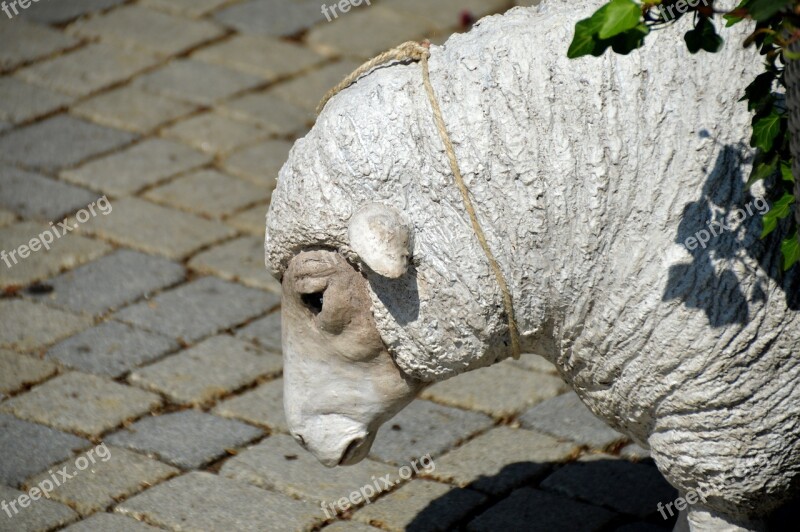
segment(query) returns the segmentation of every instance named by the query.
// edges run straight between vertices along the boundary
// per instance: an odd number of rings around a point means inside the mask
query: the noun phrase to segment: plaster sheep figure
[[[783,274],[775,240],[761,241],[759,216],[768,206],[758,187],[744,187],[753,154],[749,147],[750,117],[740,95],[761,67],[754,51],[743,49],[731,33],[721,53],[689,55],[678,27],[655,33],[641,52],[570,61],[565,56],[576,20],[593,12],[602,3],[552,0],[536,8],[520,8],[481,21],[469,32],[431,49],[430,72],[463,174],[490,246],[510,287],[522,350],[546,356],[594,413],[650,450],[661,473],[684,495],[692,490],[707,495],[681,517],[694,530],[758,530],[760,520],[794,493],[800,474],[800,267]],[[328,466],[353,464],[366,457],[379,426],[408,404],[425,386],[508,358],[510,334],[501,293],[457,190],[423,85],[419,62],[395,62],[377,68],[329,101],[311,132],[296,143],[280,175],[267,220],[266,263],[283,285],[283,333],[286,415],[293,437]]]

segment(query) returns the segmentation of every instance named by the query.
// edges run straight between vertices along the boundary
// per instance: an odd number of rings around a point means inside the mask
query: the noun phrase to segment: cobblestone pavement
[[[473,19],[512,8],[511,0],[375,0],[326,20],[318,0],[40,0],[10,19],[0,13],[0,250],[17,252],[0,269],[0,499],[15,506],[0,510],[0,531],[294,530],[546,530],[662,530],[672,526],[657,513],[656,503],[673,501],[675,494],[642,451],[592,417],[544,360],[531,355],[437,385],[384,428],[368,461],[351,468],[326,470],[289,439],[282,412],[279,287],[262,266],[264,218],[279,168],[294,140],[309,128],[318,98],[363,60],[401,41],[427,37],[438,43]],[[394,482],[369,504],[362,501],[337,515],[332,505],[387,474]],[[44,500],[19,499],[22,493],[56,479],[60,470],[75,472]],[[429,453],[436,463],[404,480],[402,466]],[[48,240],[49,222],[66,218],[71,231],[33,252]],[[110,455],[79,472],[95,447],[102,444]]]

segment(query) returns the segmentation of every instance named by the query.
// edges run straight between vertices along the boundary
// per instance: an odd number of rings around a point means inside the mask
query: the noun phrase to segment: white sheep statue
[[[469,32],[430,49],[430,75],[476,215],[509,290],[521,349],[548,357],[592,412],[648,449],[665,478],[682,493],[704,493],[704,499],[686,509],[681,521],[692,530],[758,530],[762,519],[792,495],[800,479],[800,267],[783,273],[775,238],[760,240],[761,215],[768,207],[761,187],[745,188],[753,154],[748,145],[751,117],[740,97],[760,68],[758,57],[731,32],[721,53],[689,55],[681,38],[686,25],[651,34],[645,47],[628,55],[568,60],[566,54],[576,20],[600,7],[601,1],[550,0],[535,8],[520,8],[482,20]],[[471,223],[435,122],[418,61],[395,61],[372,70],[329,101],[308,136],[297,141],[280,175],[267,220],[266,263],[282,284],[286,416],[294,438],[329,466],[353,464],[366,457],[380,425],[409,403],[427,385],[501,361],[513,354],[504,294]]]

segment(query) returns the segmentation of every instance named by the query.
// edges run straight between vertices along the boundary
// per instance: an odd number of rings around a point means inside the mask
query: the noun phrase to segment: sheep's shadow
[[[727,145],[720,152],[713,169],[709,170],[699,198],[685,206],[682,219],[676,233],[675,242],[684,246],[691,255],[691,263],[671,266],[663,301],[680,299],[687,307],[701,309],[705,312],[711,326],[718,327],[734,324],[746,324],[751,316],[750,305],[767,299],[765,283],[758,282],[750,289],[743,287],[733,268],[745,255],[755,260],[762,271],[781,287],[788,308],[800,311],[800,266],[783,273],[780,245],[782,240],[788,237],[790,224],[786,220],[764,240],[760,238],[762,228],[761,215],[769,206],[753,196],[747,188],[741,169],[749,156],[745,146]],[[713,290],[715,298],[708,297],[709,289]]]
[[[523,530],[527,532],[579,532],[586,531],[663,532],[673,530],[679,513],[674,507],[678,492],[668,484],[650,459],[633,462],[622,459],[601,458],[573,463],[539,462],[518,462],[507,465],[493,476],[482,476],[463,488],[453,487],[446,493],[430,502],[404,529],[409,532],[452,531],[485,532],[499,532]],[[767,519],[767,532],[795,531],[800,513],[800,497],[796,497]]]

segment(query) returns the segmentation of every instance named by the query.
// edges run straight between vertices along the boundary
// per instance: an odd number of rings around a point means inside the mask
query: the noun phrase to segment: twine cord
[[[487,258],[491,270],[501,291],[508,324],[513,359],[519,359],[521,352],[519,333],[514,313],[513,299],[504,275],[489,245],[476,213],[468,188],[464,182],[451,138],[447,130],[440,105],[431,81],[428,61],[430,56],[429,43],[422,44],[410,41],[377,56],[362,65],[326,94],[317,108],[317,113],[321,112],[329,100],[348,87],[377,66],[393,61],[417,61],[421,63],[424,86],[433,111],[435,125],[445,148],[454,180],[462,198],[464,206],[469,216],[473,230]]]

